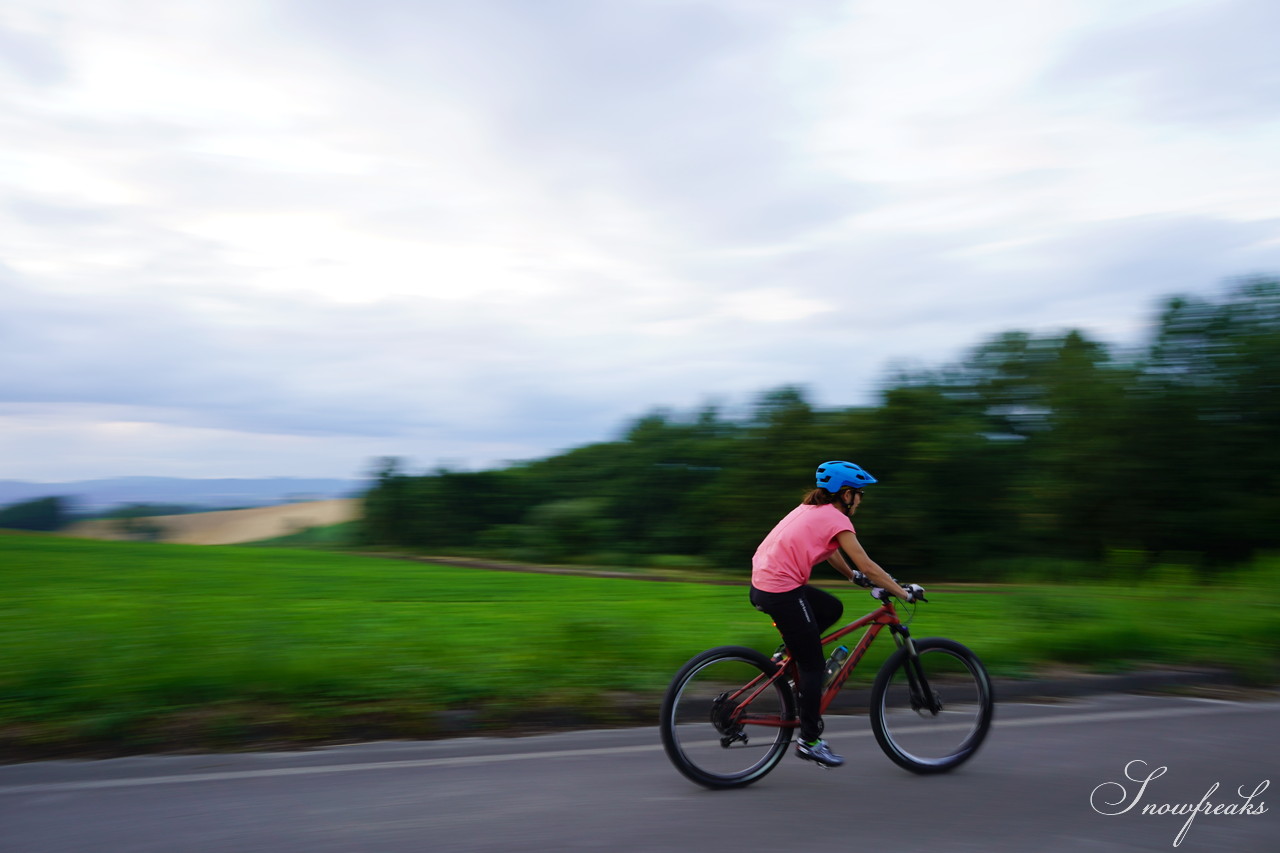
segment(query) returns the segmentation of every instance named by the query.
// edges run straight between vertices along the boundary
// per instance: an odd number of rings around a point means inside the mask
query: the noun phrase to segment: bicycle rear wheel
[[[755,649],[728,646],[712,649],[695,656],[677,673],[666,693],[660,715],[660,730],[665,751],[676,768],[690,780],[711,788],[741,787],[759,780],[781,762],[797,721],[793,693],[785,678],[771,679],[777,666]]]
[[[991,683],[983,665],[974,653],[961,644],[942,638],[929,638],[913,642],[918,657],[912,658],[907,648],[900,648],[886,661],[876,678],[871,695],[871,723],[877,741],[886,754],[897,764],[913,772],[924,774],[946,772],[966,762],[980,747],[990,728],[994,703]]]

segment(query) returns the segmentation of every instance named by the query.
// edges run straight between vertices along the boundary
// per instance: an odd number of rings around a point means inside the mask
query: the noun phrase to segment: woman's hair
[[[802,504],[807,505],[825,505],[835,503],[837,493],[834,494],[826,489],[821,487],[817,487],[809,491],[802,500]]]

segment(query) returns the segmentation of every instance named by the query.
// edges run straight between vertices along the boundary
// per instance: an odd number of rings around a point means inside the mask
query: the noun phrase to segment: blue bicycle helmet
[[[845,461],[830,461],[824,463],[817,468],[816,475],[816,485],[834,494],[847,487],[860,488],[874,484],[877,480],[856,464]]]

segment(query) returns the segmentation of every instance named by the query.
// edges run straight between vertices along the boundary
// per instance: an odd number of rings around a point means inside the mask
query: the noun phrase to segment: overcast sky
[[[657,407],[744,406],[767,388],[800,383],[823,408],[873,403],[893,364],[946,364],[998,331],[1078,328],[1111,343],[1139,342],[1162,296],[1217,293],[1230,276],[1280,272],[1280,2],[1273,0],[786,0],[6,0],[0,7],[0,478],[54,481],[104,476],[361,476],[377,455],[402,455],[419,471],[441,463],[477,468],[616,437],[628,421]],[[855,439],[830,455],[857,456]]]

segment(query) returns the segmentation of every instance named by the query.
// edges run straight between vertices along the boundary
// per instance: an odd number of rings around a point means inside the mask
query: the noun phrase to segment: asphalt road
[[[1276,737],[1280,701],[1243,702],[1109,695],[1050,705],[1001,704],[987,745],[968,765],[946,776],[918,777],[897,768],[877,748],[864,716],[829,720],[827,737],[850,763],[829,772],[789,757],[771,776],[744,790],[713,792],[691,785],[669,765],[653,728],[507,739],[478,738],[422,743],[384,743],[286,753],[145,757],[88,762],[59,761],[0,766],[0,851],[7,853],[253,853],[553,851],[838,851],[1081,853],[1176,850],[1274,853],[1280,850],[1280,808],[1268,805],[1280,758]],[[1183,835],[1188,816],[1141,814],[1144,806],[1198,804],[1217,782],[1208,804],[1234,805],[1233,814],[1197,814]]]

